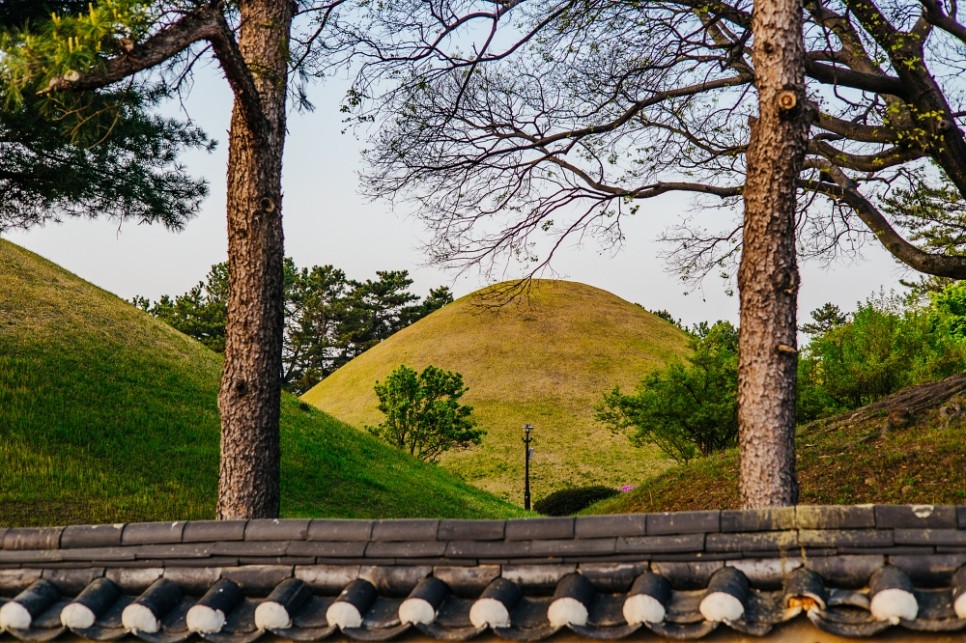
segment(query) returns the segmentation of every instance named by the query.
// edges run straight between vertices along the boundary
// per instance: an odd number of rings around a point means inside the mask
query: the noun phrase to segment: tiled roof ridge
[[[703,565],[710,569],[747,560],[769,560],[785,568],[809,561],[813,567],[850,557],[869,561],[874,567],[887,557],[909,564],[939,566],[950,573],[966,561],[966,505],[860,505],[856,506],[804,506],[758,510],[730,510],[497,520],[357,520],[303,519],[166,522],[0,529],[0,571],[39,566],[48,569],[110,566],[117,568],[211,567],[345,565],[431,567],[503,566],[509,569],[538,565],[545,570],[555,565],[554,577],[594,564],[649,563]]]
[[[108,641],[127,632],[154,641],[138,629],[160,626],[174,642],[219,622],[226,633],[203,637],[223,643],[247,643],[267,631],[304,640],[320,640],[338,632],[363,640],[385,640],[415,628],[431,639],[468,639],[489,628],[501,636],[538,641],[564,627],[589,638],[625,638],[643,626],[671,638],[702,638],[723,622],[737,632],[762,636],[804,611],[817,628],[847,636],[873,636],[894,624],[915,631],[966,631],[966,505],[859,505],[495,520],[354,520],[308,519],[166,522],[0,529],[0,628],[24,640],[49,640],[69,629],[83,638]],[[94,629],[67,624],[85,622],[87,605],[96,593],[105,605]],[[121,608],[133,620],[123,623]]]
[[[751,510],[719,510],[556,517],[519,518],[502,520],[444,519],[275,519],[170,521],[37,527],[0,528],[0,550],[47,550],[215,542],[337,541],[344,542],[474,542],[545,540],[586,540],[604,537],[627,537],[699,534],[725,534],[788,531],[802,532],[856,530],[878,531],[891,530],[966,530],[966,505],[807,505]]]

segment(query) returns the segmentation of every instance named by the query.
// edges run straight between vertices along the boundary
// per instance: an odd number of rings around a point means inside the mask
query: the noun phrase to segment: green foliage
[[[680,319],[674,317],[672,313],[665,309],[660,309],[658,310],[649,310],[648,312],[682,330],[687,331]]]
[[[963,447],[966,442],[966,392],[961,378],[930,383],[882,400],[869,407],[834,418],[799,426],[796,437],[797,467],[801,488],[799,502],[807,505],[882,504],[962,504],[966,496],[966,451]],[[597,514],[705,510],[740,507],[738,484],[739,457],[737,449],[730,449],[707,458],[701,458],[650,477],[641,476],[634,489],[598,503],[585,512]],[[888,430],[890,409],[909,409],[913,400],[914,410],[904,430]]]
[[[819,335],[845,323],[849,319],[838,306],[829,302],[810,313],[812,321],[801,326],[799,330],[804,333],[811,335]]]
[[[604,396],[603,402],[597,407],[597,420],[609,424],[612,430],[630,430],[630,440],[636,447],[651,442],[676,461],[685,463],[698,455],[707,455],[733,445],[737,436],[737,330],[728,322],[720,321],[709,327],[706,323],[696,326],[690,343],[693,353],[687,359],[688,364],[674,363],[662,370],[650,373],[641,381],[634,394],[626,395],[618,387]]]
[[[914,189],[897,188],[890,191],[889,196],[883,199],[883,210],[895,219],[897,223],[911,232],[911,240],[920,242],[928,251],[956,255],[966,254],[966,203],[961,192],[942,174],[940,186],[932,186],[923,178]]]
[[[3,84],[5,108],[19,107],[23,104],[25,94],[32,90],[45,88],[50,82],[60,78],[73,79],[103,63],[107,56],[123,53],[146,35],[152,23],[151,4],[140,0],[101,0],[96,3],[88,3],[84,10],[78,11],[77,3],[61,3],[67,11],[51,14],[49,20],[38,21],[29,29],[13,28],[0,33],[0,80]],[[64,96],[49,101],[70,100]]]
[[[106,217],[161,223],[176,230],[195,214],[208,189],[204,181],[192,179],[176,162],[177,154],[186,149],[210,149],[215,145],[202,131],[187,124],[149,114],[166,93],[163,89],[132,86],[53,99],[36,93],[34,86],[21,93],[18,84],[9,82],[10,65],[16,65],[16,58],[0,54],[0,99],[5,105],[0,114],[0,229],[25,228],[71,216]],[[90,12],[88,2],[18,0],[0,3],[0,42],[17,42],[19,29],[37,22],[49,23],[51,12]]]
[[[348,279],[343,271],[330,265],[299,269],[291,258],[284,260],[284,290],[283,385],[291,392],[302,394],[360,353],[424,316],[452,301],[452,294],[447,287],[436,288],[422,301],[407,290],[412,283],[407,271],[377,272],[378,279],[359,282]],[[189,291],[173,298],[165,294],[156,303],[138,295],[133,300],[134,304],[219,353],[224,350],[228,292],[228,270],[226,261],[213,266],[204,282],[200,282]]]
[[[534,503],[534,511],[544,515],[553,516],[566,516],[575,514],[597,502],[611,497],[618,494],[618,490],[604,486],[590,486],[570,489],[559,490]]]
[[[799,364],[799,422],[862,406],[907,386],[935,380],[966,370],[966,340],[959,334],[964,317],[956,312],[963,304],[963,290],[955,284],[935,296],[931,307],[905,306],[897,296],[873,298],[860,305],[847,322],[830,328],[814,337],[803,352]]]
[[[118,299],[7,241],[0,240],[0,489],[0,526],[101,523],[214,518],[219,452],[218,388],[222,363],[220,356]],[[396,517],[509,517],[523,512],[449,475],[443,469],[416,461],[286,394],[281,405],[282,476],[282,516],[383,518]]]
[[[930,294],[931,304],[939,318],[951,334],[960,340],[966,341],[966,280],[950,283],[944,290]]]
[[[427,462],[434,462],[443,452],[453,449],[461,449],[480,444],[486,431],[475,428],[475,420],[471,417],[472,407],[460,404],[459,400],[467,391],[460,374],[443,370],[430,365],[420,373],[401,364],[388,377],[384,383],[377,382],[374,389],[379,400],[379,410],[385,414],[385,420],[379,426],[366,426],[368,431],[391,445]]]

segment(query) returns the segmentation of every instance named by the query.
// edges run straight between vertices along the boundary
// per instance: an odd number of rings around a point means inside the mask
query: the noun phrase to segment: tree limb
[[[824,182],[804,180],[799,183],[803,188],[817,192],[842,200],[853,209],[882,245],[887,250],[897,259],[916,270],[928,274],[956,279],[966,279],[966,256],[952,255],[941,255],[924,252],[904,239],[872,203],[856,190]]]

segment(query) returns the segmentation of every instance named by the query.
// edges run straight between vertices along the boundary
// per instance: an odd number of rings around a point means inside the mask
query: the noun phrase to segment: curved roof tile
[[[404,636],[459,642],[486,634],[509,640],[539,641],[563,631],[588,639],[622,639],[644,630],[673,639],[699,639],[713,632],[780,639],[794,627],[849,637],[876,637],[888,630],[907,633],[910,639],[966,637],[966,506],[874,506],[870,505],[495,521],[415,520],[390,521],[292,520],[210,521],[0,529],[0,623],[4,636],[26,641],[78,638],[101,642],[133,637],[153,643],[203,639],[215,643],[247,643],[269,635],[306,642],[337,638],[376,642]]]

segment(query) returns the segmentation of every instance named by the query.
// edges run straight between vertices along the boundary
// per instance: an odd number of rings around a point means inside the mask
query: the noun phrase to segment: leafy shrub
[[[475,420],[472,416],[472,407],[460,404],[459,400],[468,389],[464,386],[462,376],[458,373],[442,370],[430,364],[420,374],[402,364],[390,374],[385,383],[377,382],[374,388],[379,400],[379,410],[385,414],[385,419],[379,426],[366,426],[369,433],[404,451],[427,462],[434,462],[440,454],[451,449],[459,449],[480,444],[486,431],[475,428]]]
[[[618,490],[603,486],[592,486],[560,490],[536,502],[533,508],[539,513],[550,516],[565,516],[574,514],[601,500],[608,498],[617,494]]]
[[[693,351],[686,364],[675,363],[662,370],[650,373],[642,380],[633,394],[624,394],[618,387],[606,395],[597,409],[597,419],[611,426],[613,431],[628,430],[631,443],[638,447],[651,442],[679,463],[685,463],[699,455],[705,456],[735,444],[738,430],[737,411],[737,331],[730,322],[719,321],[709,327],[705,322],[695,326],[690,344]]]

